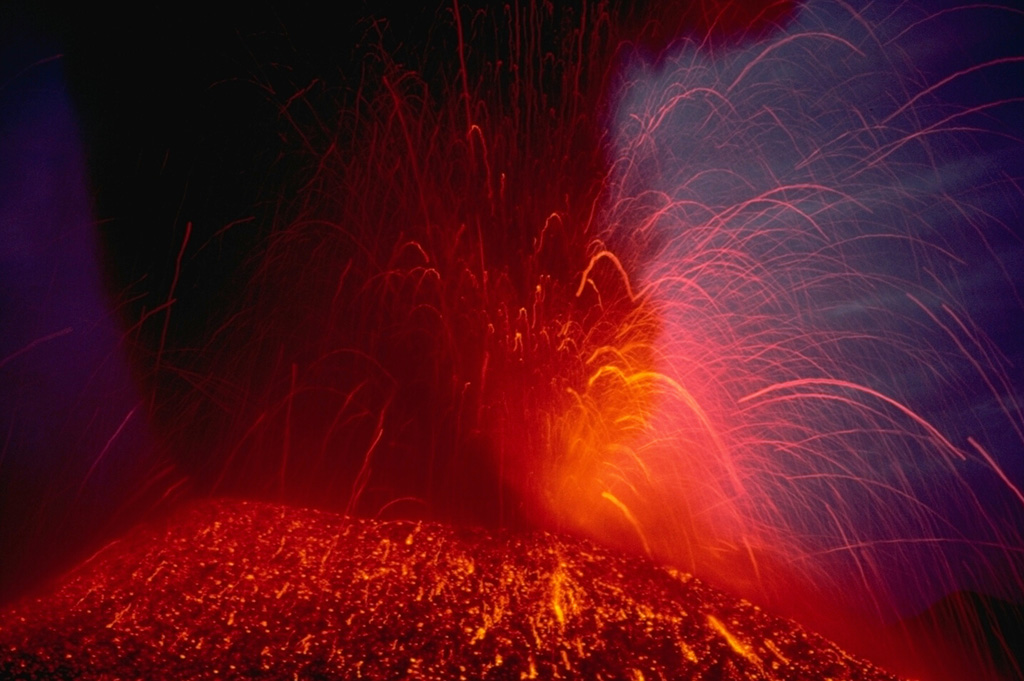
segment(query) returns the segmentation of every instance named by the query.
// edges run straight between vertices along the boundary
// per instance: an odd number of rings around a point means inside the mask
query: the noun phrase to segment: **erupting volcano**
[[[1021,411],[1024,62],[1018,42],[1024,13],[995,5],[852,7],[839,1],[683,3],[681,8],[581,1],[560,5],[529,1],[500,4],[446,3],[413,12],[384,7],[328,23],[275,7],[197,28],[171,19],[163,31],[197,38],[144,77],[80,27],[26,18],[68,42],[66,58],[29,43],[8,77],[3,139],[20,140],[0,190],[23,198],[4,211],[4,326],[13,330],[0,352],[5,443],[0,468],[8,596],[32,586],[33,564],[63,570],[141,519],[179,517],[166,533],[139,531],[0,618],[0,661],[24,674],[89,669],[133,649],[140,665],[234,663],[229,675],[315,673],[299,663],[312,645],[321,674],[447,676],[662,678],[887,678],[781,617],[789,617],[897,673],[936,679],[1022,674],[1013,652],[1024,590],[1024,415]],[[209,621],[155,625],[188,577],[250,586],[267,618],[228,634],[227,609],[257,618],[252,602],[215,605]],[[90,171],[68,195],[100,217],[33,231],[69,218],[43,201],[60,166]],[[393,622],[417,578],[432,597],[376,641],[372,622]],[[296,597],[273,569],[278,539],[295,560]],[[80,641],[45,639],[62,627],[108,651],[89,658]],[[456,653],[438,656],[439,633],[465,627],[472,641],[452,635]],[[335,537],[351,563],[315,557]],[[261,502],[208,502],[183,515],[178,507],[210,496]],[[189,537],[225,548],[189,555]],[[223,592],[200,581],[188,603]],[[15,182],[20,157],[42,168]],[[511,623],[490,609],[513,598]],[[164,569],[168,586],[140,597]],[[644,663],[610,664],[624,650]]]

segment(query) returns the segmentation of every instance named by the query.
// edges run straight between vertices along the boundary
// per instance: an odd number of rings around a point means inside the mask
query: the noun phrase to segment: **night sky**
[[[333,19],[263,2],[238,15],[175,6],[145,14],[61,9],[48,3],[5,4],[0,19],[0,285],[0,601],[12,598],[133,524],[190,496],[235,494],[374,513],[432,516],[479,524],[543,524],[513,474],[482,456],[466,467],[422,454],[448,442],[415,422],[432,410],[373,395],[396,415],[400,436],[376,469],[361,507],[346,501],[359,483],[361,456],[349,456],[332,475],[298,457],[290,488],[277,458],[248,458],[240,443],[266,398],[291,382],[314,349],[304,340],[321,299],[290,299],[266,247],[295,216],[317,216],[316,196],[336,201],[321,160],[359,169],[345,154],[374,147],[359,107],[381,92],[380,73],[413,72],[433,97],[458,97],[457,41],[450,5],[408,13],[392,3],[343,3]],[[544,146],[566,136],[562,190],[590,197],[601,182],[629,196],[672,196],[678,203],[634,257],[635,282],[654,282],[700,269],[684,225],[783,184],[828,185],[829,192],[785,195],[786,210],[825,216],[826,244],[772,237],[750,251],[774,263],[782,248],[801,256],[788,303],[766,300],[749,309],[736,294],[719,293],[714,319],[779,314],[795,325],[801,314],[779,310],[802,301],[817,330],[847,354],[829,356],[848,378],[893,394],[969,456],[953,465],[925,455],[872,481],[912,491],[932,523],[920,536],[942,536],[943,547],[895,550],[886,589],[922,580],[1021,601],[1024,446],[1021,385],[1024,377],[1024,221],[1020,33],[1024,17],[1006,10],[876,12],[852,17],[841,7],[810,2],[808,7],[777,6],[759,19],[726,17],[700,46],[677,39],[707,33],[699,12],[619,12],[614,29],[636,39],[606,59],[587,90],[558,91],[536,109],[580,106],[574,117],[538,116],[536,145],[521,153],[538,164],[521,172],[544,178]],[[655,287],[664,314],[654,340],[665,358],[687,354],[685,331],[696,308],[680,303],[677,291]],[[530,274],[515,268],[536,232],[483,238],[513,287],[530,291]],[[465,7],[470,69],[493,67],[498,86],[508,77],[488,60],[487,16],[505,9]],[[686,88],[720,88],[735,80],[727,117],[710,104],[673,102],[658,128],[645,117]],[[836,537],[808,538],[827,524],[795,518],[781,496],[750,501],[774,509],[808,546],[827,554]],[[392,332],[382,362],[415,393],[427,374],[395,357],[417,343]],[[287,242],[281,251],[300,291],[320,252]],[[552,262],[571,292],[588,260],[568,248]],[[773,231],[772,212],[733,213],[724,229]],[[887,506],[864,524],[907,513],[903,529],[918,521],[916,501]],[[470,451],[502,448],[476,432],[452,445]],[[511,216],[544,219],[552,210],[539,198]],[[804,31],[839,37],[813,46],[781,38]],[[543,26],[537,44],[559,50],[558,31]],[[626,222],[638,208],[616,204],[604,213]],[[908,130],[926,131],[927,144],[900,144]],[[861,334],[890,340],[897,353],[856,339]],[[927,604],[910,597],[893,608],[906,614]],[[586,213],[566,198],[555,208],[578,218]],[[826,288],[825,261],[835,264],[838,285]],[[899,451],[912,457],[926,447],[915,440]],[[802,476],[781,464],[764,475]],[[823,429],[856,428],[838,417]],[[802,438],[807,433],[780,429],[772,436]],[[858,274],[851,286],[839,274],[844,266]],[[935,585],[922,589],[931,600],[943,595]],[[988,463],[968,437],[992,454]],[[735,249],[728,240],[703,248]],[[602,167],[616,157],[637,162]],[[706,339],[724,345],[727,332]]]

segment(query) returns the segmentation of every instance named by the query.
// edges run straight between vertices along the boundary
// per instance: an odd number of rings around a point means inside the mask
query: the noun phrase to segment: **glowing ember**
[[[245,30],[229,76],[212,67],[199,99],[234,128],[255,118],[270,131],[234,175],[248,177],[244,213],[203,204],[202,163],[191,160],[173,203],[173,238],[160,245],[166,271],[122,265],[124,336],[144,398],[123,406],[102,390],[81,392],[87,439],[67,417],[68,461],[53,480],[32,468],[34,488],[6,481],[44,519],[89,507],[120,521],[194,497],[228,495],[291,503],[357,517],[566,532],[668,564],[814,628],[899,670],[947,666],[913,634],[881,627],[970,589],[1015,601],[1024,600],[1024,417],[1022,406],[1022,108],[1021,12],[993,5],[854,8],[843,2],[717,3],[708,0],[685,12],[655,5],[638,11],[612,3],[516,3],[484,8],[452,2],[408,21],[359,21],[353,55],[301,40],[309,19]],[[727,615],[710,611],[687,641],[716,641],[694,664],[728,663],[744,669],[799,659],[781,638],[741,632]],[[39,350],[74,333],[57,318],[4,351],[0,369],[18,372],[11,403],[48,404]],[[579,581],[551,567],[546,573],[545,627],[567,627],[578,615]],[[0,464],[33,468],[35,450],[55,447],[21,425],[31,409],[13,410]],[[145,415],[157,443],[129,467],[118,453]],[[112,377],[121,345],[110,339],[83,372]],[[210,160],[228,148],[212,132],[191,142],[196,158]],[[211,172],[206,193],[218,199],[229,172]],[[537,540],[528,555],[550,555],[562,540]],[[975,639],[970,668],[993,656]],[[373,535],[409,525],[352,524]],[[690,658],[674,649],[648,669]],[[114,232],[105,245],[122,257],[125,245]],[[40,522],[55,540],[69,524]],[[438,540],[454,531],[423,523]]]
[[[689,575],[657,567],[585,542],[547,534],[489,534],[431,523],[358,520],[327,513],[242,502],[217,502],[190,509],[162,531],[139,531],[103,550],[62,582],[55,594],[27,603],[0,618],[0,674],[5,678],[42,679],[158,678],[531,679],[645,679],[740,680],[894,679],[794,624],[762,613],[757,607],[711,589]]]

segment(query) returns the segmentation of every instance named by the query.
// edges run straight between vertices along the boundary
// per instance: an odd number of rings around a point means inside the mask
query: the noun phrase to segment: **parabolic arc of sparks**
[[[205,383],[230,426],[211,450],[226,452],[191,467],[195,478],[226,494],[245,489],[366,514],[422,513],[486,524],[526,522],[585,533],[727,581],[754,597],[765,582],[803,571],[846,604],[872,601],[887,617],[948,591],[973,569],[963,557],[993,566],[988,584],[1015,570],[1018,505],[1005,520],[978,498],[973,480],[987,475],[1021,502],[1020,486],[1002,459],[1022,450],[1015,373],[970,332],[970,268],[1000,269],[1015,291],[1013,223],[1020,215],[1019,165],[1000,165],[1020,144],[1007,124],[1022,98],[985,91],[979,102],[958,89],[1020,71],[1020,56],[950,58],[915,34],[955,16],[905,3],[891,10],[826,1],[809,3],[754,41],[718,42],[683,33],[645,57],[645,38],[625,35],[614,6],[508,6],[490,11],[455,2],[441,9],[437,35],[451,37],[420,68],[375,47],[335,129],[320,115],[300,143],[314,152],[316,171],[269,241],[243,308],[203,351],[226,380]],[[993,394],[1018,448],[1003,456],[972,429],[979,392]],[[291,116],[317,92],[303,84],[281,109]],[[969,416],[943,422],[962,394]],[[976,6],[970,14],[1014,17],[1010,11]],[[970,546],[963,555],[942,548],[963,536]],[[227,392],[244,396],[238,408],[223,409]],[[984,384],[980,391],[960,366],[966,361]],[[944,325],[932,311],[945,307],[956,323]]]

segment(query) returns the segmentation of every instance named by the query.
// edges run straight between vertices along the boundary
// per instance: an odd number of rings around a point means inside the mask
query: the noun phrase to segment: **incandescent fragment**
[[[488,532],[423,522],[367,520],[270,504],[222,500],[193,505],[161,528],[144,528],[109,546],[63,579],[52,593],[20,603],[0,617],[0,675],[4,678],[195,678],[634,679],[896,679],[793,623],[767,614],[751,604],[712,589],[691,576],[575,539],[547,533]]]

